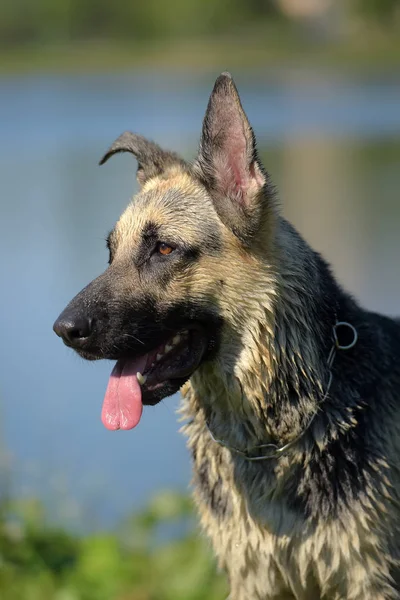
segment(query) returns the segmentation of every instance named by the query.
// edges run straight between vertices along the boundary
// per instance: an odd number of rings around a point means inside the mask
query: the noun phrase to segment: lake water
[[[134,177],[136,166],[131,156],[119,156],[100,169],[96,163],[107,147],[125,128],[135,130],[190,157],[194,156],[204,111],[213,82],[213,76],[126,73],[115,75],[9,77],[0,79],[0,330],[0,435],[2,464],[18,494],[38,496],[47,502],[55,518],[89,527],[109,525],[134,508],[142,505],[158,488],[175,487],[186,490],[190,479],[189,460],[175,413],[177,398],[167,399],[157,407],[146,409],[139,427],[131,432],[107,433],[100,421],[100,409],[112,363],[86,363],[68,350],[52,332],[52,322],[71,297],[106,267],[105,237],[136,188]],[[244,105],[259,138],[263,159],[280,191],[283,211],[305,236],[331,262],[340,281],[366,306],[389,314],[400,313],[399,253],[400,249],[400,75],[366,79],[292,71],[278,74],[270,72],[236,76]]]

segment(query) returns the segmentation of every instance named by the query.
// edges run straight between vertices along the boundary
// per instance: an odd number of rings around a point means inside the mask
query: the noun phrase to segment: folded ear
[[[118,137],[100,161],[100,165],[104,164],[110,157],[117,153],[125,152],[129,152],[133,154],[138,161],[137,180],[142,185],[150,178],[160,175],[167,169],[175,165],[185,166],[184,161],[176,154],[172,152],[166,151],[153,142],[143,137],[130,132],[125,132]]]
[[[257,231],[262,215],[262,208],[266,201],[268,178],[257,156],[255,137],[241,104],[236,87],[229,73],[222,73],[217,79],[209,101],[203,125],[199,154],[194,168],[211,194],[220,217],[242,241],[249,242],[249,238]]]

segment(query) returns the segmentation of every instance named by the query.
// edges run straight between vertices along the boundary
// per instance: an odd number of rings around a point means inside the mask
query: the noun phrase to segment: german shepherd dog
[[[185,428],[194,468],[194,493],[203,528],[210,537],[219,563],[228,574],[231,600],[386,600],[400,597],[400,322],[363,309],[337,284],[326,263],[279,213],[274,189],[258,157],[255,138],[230,74],[224,72],[216,81],[205,116],[198,157],[192,164],[136,134],[124,133],[114,142],[100,164],[119,152],[131,152],[137,160],[140,189],[108,237],[109,267],[72,300],[53,326],[57,334],[85,359],[116,359],[104,400],[101,420],[110,430],[134,428],[139,422],[143,405],[153,405],[181,389]]]

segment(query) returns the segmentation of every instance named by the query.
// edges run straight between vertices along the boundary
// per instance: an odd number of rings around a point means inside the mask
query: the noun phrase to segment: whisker
[[[127,333],[123,333],[123,337],[127,338],[131,338],[138,342],[139,343],[143,345],[145,345],[143,341],[142,341],[138,338],[132,334]]]
[[[176,413],[175,412],[171,407],[171,406],[167,404],[164,400],[163,398],[161,401],[161,403],[162,403],[164,407],[166,407],[168,411],[172,414]]]

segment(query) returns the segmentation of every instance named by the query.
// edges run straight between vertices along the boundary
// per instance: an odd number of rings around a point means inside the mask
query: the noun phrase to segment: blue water
[[[85,363],[64,346],[52,332],[52,322],[71,297],[106,267],[105,237],[136,188],[134,176],[136,166],[131,156],[119,156],[100,169],[96,164],[109,144],[125,129],[132,129],[193,157],[213,76],[129,74],[114,75],[6,77],[0,80],[0,332],[0,444],[3,470],[10,473],[14,491],[27,496],[35,495],[47,501],[55,518],[96,527],[111,524],[126,512],[142,504],[160,487],[187,488],[190,478],[189,460],[174,411],[178,398],[168,399],[156,407],[146,409],[139,427],[131,432],[107,433],[100,421],[100,409],[112,363]],[[294,71],[282,73],[260,73],[237,77],[243,101],[261,143],[263,157],[281,191],[283,209],[302,232],[332,263],[340,279],[369,307],[389,313],[400,313],[399,249],[400,205],[400,75],[373,80]]]

